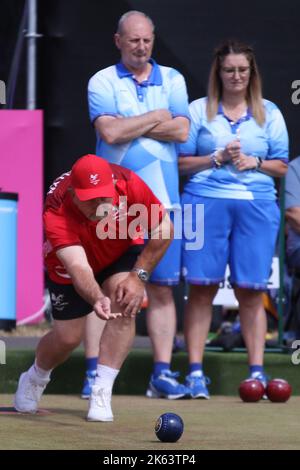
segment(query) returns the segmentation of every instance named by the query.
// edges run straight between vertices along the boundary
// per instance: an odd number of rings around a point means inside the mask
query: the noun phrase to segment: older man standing
[[[184,78],[177,70],[157,64],[151,57],[154,40],[154,26],[152,20],[143,13],[136,11],[129,11],[120,18],[115,36],[115,43],[121,54],[120,62],[96,73],[89,81],[88,92],[90,118],[95,128],[97,139],[96,154],[135,171],[149,186],[157,197],[163,202],[164,206],[176,216],[180,210],[177,160],[178,156],[176,143],[183,142],[188,138],[189,124],[188,100]],[[173,241],[163,259],[153,272],[147,284],[147,292],[149,303],[147,314],[148,333],[151,339],[154,355],[154,368],[147,392],[147,397],[163,397],[171,399],[181,398],[189,395],[189,390],[176,380],[177,374],[170,371],[173,340],[176,330],[176,311],[171,287],[179,282],[180,260],[180,239]]]

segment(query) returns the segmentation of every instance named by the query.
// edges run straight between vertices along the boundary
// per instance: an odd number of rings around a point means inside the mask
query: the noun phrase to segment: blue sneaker
[[[81,398],[84,399],[89,399],[91,394],[92,388],[90,388],[94,385],[95,381],[96,374],[96,370],[92,371],[87,371],[83,386],[81,393]]]
[[[177,372],[172,372],[169,370],[162,370],[160,375],[157,377],[151,376],[148,388],[146,394],[147,397],[152,398],[165,398],[170,399],[191,398],[191,391],[184,385],[179,383],[176,379],[180,374]]]
[[[255,372],[251,374],[249,378],[255,379],[261,382],[265,389],[266,389],[268,381],[269,381],[269,377],[267,376],[263,373],[257,372]],[[262,398],[263,400],[267,400],[268,398],[266,394],[264,394]]]
[[[186,376],[186,378],[185,385],[190,389],[192,393],[191,394],[192,398],[200,398],[209,399],[210,397],[207,387],[207,385],[211,382],[209,378],[202,375],[201,376],[193,374],[190,374]]]
[[[250,377],[249,378],[255,379],[260,381],[264,387],[265,389],[267,386],[268,378],[265,374],[261,373],[254,373],[256,372],[252,373]]]

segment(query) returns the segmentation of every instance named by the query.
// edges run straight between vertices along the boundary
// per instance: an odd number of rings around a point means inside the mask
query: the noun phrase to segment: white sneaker
[[[111,403],[112,389],[102,388],[98,385],[92,385],[92,392],[90,396],[89,407],[87,418],[88,421],[96,421],[109,422],[113,421],[113,415],[111,407]]]
[[[44,379],[33,377],[32,376],[29,371],[22,373],[19,379],[18,387],[14,399],[14,406],[17,411],[25,413],[36,413],[38,409],[38,404],[41,398],[43,392],[50,379]]]

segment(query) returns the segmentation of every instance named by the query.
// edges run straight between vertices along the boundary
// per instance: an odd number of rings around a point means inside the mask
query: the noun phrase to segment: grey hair
[[[123,33],[124,25],[125,21],[131,16],[135,15],[139,15],[143,17],[148,20],[148,21],[152,27],[154,33],[155,26],[152,20],[149,16],[144,13],[140,11],[135,10],[131,10],[127,12],[120,17],[117,28],[117,32],[118,34],[122,34]]]

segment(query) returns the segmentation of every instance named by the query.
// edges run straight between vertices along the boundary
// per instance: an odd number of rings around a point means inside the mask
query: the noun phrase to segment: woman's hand
[[[253,156],[248,156],[242,153],[240,153],[240,154],[232,158],[232,162],[238,171],[252,170],[257,168],[257,161],[255,157]]]
[[[234,140],[226,145],[225,149],[222,152],[222,160],[223,162],[227,162],[239,158],[241,150],[241,145],[239,140]]]

